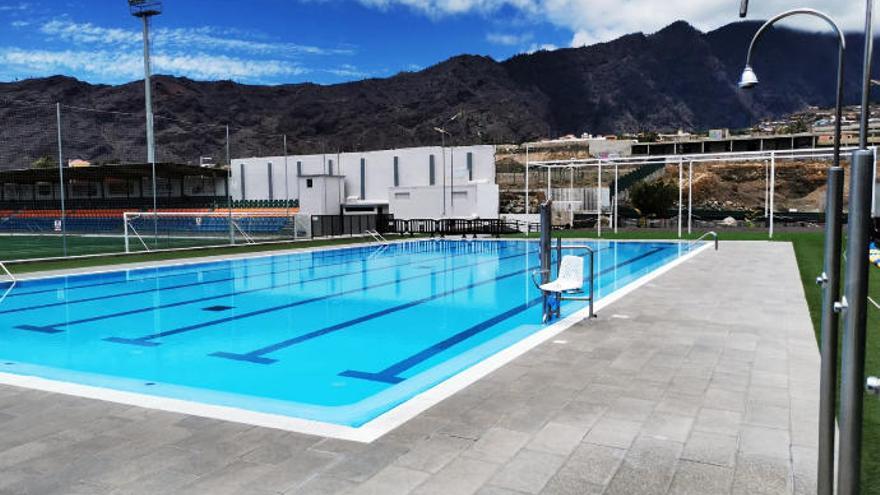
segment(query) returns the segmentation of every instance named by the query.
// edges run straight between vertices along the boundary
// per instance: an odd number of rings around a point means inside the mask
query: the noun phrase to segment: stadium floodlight
[[[153,17],[162,13],[162,5],[161,1],[155,0],[128,0],[131,14],[132,15],[141,19],[143,24],[143,40],[145,87],[146,127],[147,139],[147,159],[149,163],[155,164],[155,151],[151,85],[150,41],[149,32],[149,21]],[[154,178],[154,188],[155,186],[155,176]]]

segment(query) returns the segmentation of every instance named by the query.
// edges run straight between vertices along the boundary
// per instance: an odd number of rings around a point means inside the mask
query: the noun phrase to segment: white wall
[[[304,213],[312,215],[337,215],[341,212],[343,178],[336,176],[332,177],[326,176],[303,176],[298,179],[301,196],[301,203],[303,206],[300,210]],[[313,187],[307,187],[310,180]]]
[[[305,175],[327,174],[332,160],[334,175],[344,175],[343,198],[350,203],[360,203],[361,178],[360,165],[363,158],[365,167],[364,202],[390,204],[389,192],[394,186],[394,157],[398,158],[398,173],[399,187],[429,187],[429,157],[434,154],[436,191],[422,191],[420,195],[423,205],[420,217],[440,218],[443,213],[444,180],[447,200],[447,216],[497,218],[498,210],[497,186],[493,199],[492,188],[480,187],[478,195],[480,203],[468,209],[465,202],[453,212],[449,207],[452,188],[472,183],[495,184],[495,153],[492,145],[445,148],[445,156],[440,146],[337,154],[291,155],[287,157],[289,199],[301,198],[302,181],[296,180],[297,162],[301,163],[301,172]],[[286,199],[284,184],[284,156],[235,159],[232,162],[232,178],[230,187],[233,199],[269,199],[269,186],[268,163],[273,163],[272,186],[274,199]],[[468,178],[467,158],[469,152],[472,158],[472,181]],[[241,190],[241,164],[244,164],[244,196]]]

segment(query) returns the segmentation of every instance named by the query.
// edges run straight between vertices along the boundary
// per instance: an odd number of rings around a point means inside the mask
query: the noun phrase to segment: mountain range
[[[760,22],[739,22],[705,33],[680,20],[653,34],[636,33],[596,45],[523,54],[500,62],[484,56],[459,55],[418,72],[404,72],[391,77],[324,86],[309,83],[272,86],[244,85],[229,81],[206,82],[159,75],[153,79],[159,161],[191,162],[201,155],[223,160],[226,124],[230,127],[232,157],[281,153],[280,135],[287,134],[289,152],[349,151],[440,143],[435,127],[445,127],[453,144],[517,142],[572,133],[623,133],[746,127],[763,118],[779,116],[812,106],[833,106],[837,48],[835,36],[787,29],[769,31],[757,47],[752,63],[762,84],[747,93],[736,86],[749,42]],[[22,155],[28,160],[51,152],[54,135],[54,101],[62,103],[66,156],[103,161],[138,161],[143,149],[143,82],[133,82],[117,86],[97,85],[62,76],[0,83],[0,121],[6,122],[0,136],[0,166],[20,169]],[[856,104],[860,88],[862,36],[847,34],[845,101]]]

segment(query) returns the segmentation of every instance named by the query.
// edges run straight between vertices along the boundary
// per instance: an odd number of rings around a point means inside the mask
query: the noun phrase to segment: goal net
[[[249,244],[289,239],[294,240],[309,237],[309,223],[308,216],[282,212],[243,212],[231,211],[191,212],[123,212],[123,228],[125,251],[129,252],[159,249],[165,249],[234,244]]]

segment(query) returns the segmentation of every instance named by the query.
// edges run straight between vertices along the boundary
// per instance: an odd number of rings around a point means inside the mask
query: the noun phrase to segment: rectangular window
[[[332,159],[331,159],[329,160],[328,161],[328,175],[332,176],[334,173],[334,163]]]
[[[361,158],[360,163],[360,199],[363,200],[365,199],[365,158]]]
[[[435,185],[435,157],[432,153],[429,157],[429,185]]]
[[[241,200],[246,200],[245,177],[245,166],[243,162],[240,166],[240,182]]]
[[[473,181],[473,154],[472,152],[468,152],[466,156],[467,165],[468,179],[469,181]]]
[[[394,156],[393,161],[393,183],[395,187],[399,186],[399,158],[396,156]]]
[[[272,164],[270,161],[267,165],[268,190],[268,200],[274,200],[273,175]]]
[[[410,199],[410,193],[408,192],[395,192],[394,195],[395,199],[403,200],[407,200]]]
[[[302,163],[301,161],[297,161],[296,166],[296,171],[297,177],[301,177],[302,175]]]
[[[313,186],[313,179],[310,178],[306,180],[306,187],[308,188],[312,188]]]

